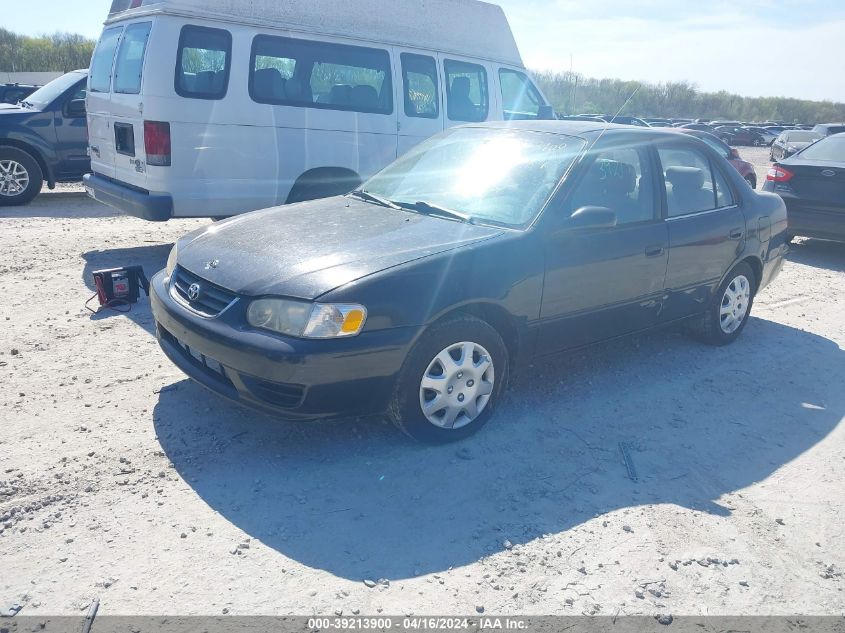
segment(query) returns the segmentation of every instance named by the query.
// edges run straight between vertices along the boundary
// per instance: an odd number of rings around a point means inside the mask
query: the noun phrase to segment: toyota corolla
[[[514,368],[535,358],[681,321],[703,342],[719,346],[733,342],[745,329],[756,294],[777,276],[786,253],[787,210],[778,195],[754,192],[724,158],[698,139],[660,130],[575,122],[520,122],[455,128],[425,142],[346,196],[259,211],[203,228],[177,241],[165,269],[154,278],[152,300],[159,341],[167,356],[192,378],[231,400],[296,419],[384,414],[412,437],[435,444],[466,438],[492,418]]]

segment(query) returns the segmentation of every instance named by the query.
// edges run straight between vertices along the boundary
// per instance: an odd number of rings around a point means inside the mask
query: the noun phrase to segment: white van
[[[527,73],[502,8],[474,0],[193,0],[115,0],[91,63],[87,105],[92,173],[84,177],[89,195],[126,213],[159,222],[174,217],[223,217],[285,203],[347,193],[420,141],[452,125],[490,120],[552,118],[552,109]]]

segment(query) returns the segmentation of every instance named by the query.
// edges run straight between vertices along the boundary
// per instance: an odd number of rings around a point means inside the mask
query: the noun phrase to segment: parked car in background
[[[654,127],[672,127],[673,125],[672,121],[668,119],[664,118],[648,117],[641,117],[642,120],[646,122],[649,126]]]
[[[822,138],[822,135],[814,131],[798,130],[786,130],[777,137],[770,150],[770,160],[772,161],[784,159],[796,153],[802,149]]]
[[[19,84],[0,84],[0,104],[4,103],[13,105],[24,99],[37,90],[39,86]]]
[[[727,143],[732,146],[738,146],[742,145],[749,146],[764,146],[767,144],[761,135],[745,128],[730,126],[720,126],[713,129],[713,134]]]
[[[679,127],[683,129],[687,129],[707,132],[712,133],[714,130],[714,128],[708,124],[702,123],[686,123],[688,124],[683,124]]]
[[[88,106],[93,173],[84,178],[89,195],[126,213],[161,222],[172,217],[223,217],[257,209],[348,192],[421,141],[449,127],[466,122],[554,118],[554,111],[526,71],[505,14],[499,6],[473,0],[414,2],[307,0],[234,2],[230,0],[163,0],[154,3],[116,0],[92,59]]]
[[[775,133],[765,129],[765,128],[754,126],[744,126],[749,130],[758,134],[763,138],[766,145],[770,145],[774,142],[778,135]]]
[[[681,128],[676,131],[701,139],[728,161],[737,171],[749,185],[752,189],[756,189],[757,185],[757,177],[754,165],[742,159],[737,149],[731,147],[722,140],[710,133],[702,131]]]
[[[610,123],[642,127],[649,127],[648,123],[638,117],[619,115],[603,115],[601,118]]]
[[[576,121],[600,123],[607,123],[603,119],[596,117],[589,116],[583,115],[562,115],[557,117],[558,120],[569,121]]]
[[[763,190],[780,194],[785,201],[788,209],[789,223],[788,233],[790,237],[799,236],[845,241],[845,132],[821,139],[790,157],[775,163],[769,171]]]
[[[64,75],[32,93],[17,105],[0,104],[0,206],[26,205],[39,194],[45,181],[51,190],[58,182],[79,181],[91,166],[87,154],[88,142],[85,105],[87,70],[79,70]]]
[[[165,269],[152,279],[151,304],[163,352],[192,379],[235,401],[295,419],[386,414],[399,428],[418,440],[439,444],[467,438],[490,421],[502,397],[510,369],[546,355],[669,324],[686,323],[705,344],[726,345],[738,339],[747,324],[755,295],[779,274],[785,253],[786,207],[778,196],[753,192],[723,158],[702,142],[671,131],[583,122],[528,121],[479,124],[449,130],[415,148],[347,196],[270,209],[201,229],[177,241]]]
[[[813,131],[816,132],[822,136],[828,136],[845,132],[845,123],[827,123],[825,124],[819,124],[813,127]]]
[[[709,122],[714,128],[721,127],[742,127],[743,123],[738,121],[724,120],[713,120]]]

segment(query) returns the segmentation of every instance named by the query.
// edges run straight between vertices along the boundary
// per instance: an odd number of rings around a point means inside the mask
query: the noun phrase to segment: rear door
[[[395,69],[394,76],[398,78],[395,84],[398,119],[398,152],[400,156],[422,141],[444,130],[444,117],[442,81],[436,56],[432,54],[414,50],[397,48],[395,52],[394,61]]]
[[[115,176],[115,152],[112,125],[111,85],[114,60],[124,27],[120,25],[106,28],[103,32],[93,55],[89,72],[87,100],[87,118],[92,171],[110,178]]]
[[[146,188],[146,154],[144,148],[144,119],[141,93],[145,56],[152,27],[151,20],[127,24],[124,28],[114,62],[111,97],[110,138],[114,152],[114,179],[142,188]]]

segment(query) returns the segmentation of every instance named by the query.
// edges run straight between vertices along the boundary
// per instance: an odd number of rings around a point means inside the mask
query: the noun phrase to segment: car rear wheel
[[[750,316],[756,291],[756,278],[754,272],[749,265],[743,262],[737,265],[729,274],[714,296],[710,306],[705,314],[693,327],[693,334],[700,340],[710,345],[719,346],[727,345],[735,341],[743,331]]]
[[[4,147],[0,149],[0,206],[17,206],[27,204],[33,200],[41,190],[43,183],[43,175],[40,167],[35,159],[28,153],[16,148]]]
[[[437,323],[423,334],[406,359],[388,414],[392,422],[412,438],[431,444],[443,444],[464,439],[480,430],[491,418],[508,379],[508,354],[505,345],[497,331],[486,322],[468,315],[460,315]]]

